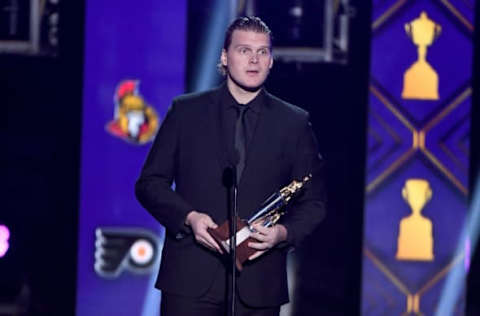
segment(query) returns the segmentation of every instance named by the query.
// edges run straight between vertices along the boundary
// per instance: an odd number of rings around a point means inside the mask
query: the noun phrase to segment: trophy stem
[[[239,271],[243,271],[243,264],[256,250],[247,246],[249,241],[253,241],[250,237],[251,231],[245,221],[241,220],[238,216],[236,218],[237,233],[235,234],[236,254],[236,260],[235,258],[236,267]],[[231,226],[230,221],[224,223],[220,226],[215,229],[208,229],[208,231],[224,251],[231,254],[232,247],[230,229]]]

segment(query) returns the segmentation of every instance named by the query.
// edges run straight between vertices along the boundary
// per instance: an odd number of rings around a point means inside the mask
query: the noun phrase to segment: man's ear
[[[221,64],[226,67],[228,62],[227,59],[227,53],[225,49],[222,49],[221,58]]]
[[[273,57],[270,57],[270,60],[269,69],[271,69],[273,65]]]

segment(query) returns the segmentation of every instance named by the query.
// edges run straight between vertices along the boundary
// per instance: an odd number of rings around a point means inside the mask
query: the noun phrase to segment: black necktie
[[[235,130],[235,141],[234,145],[237,153],[238,153],[238,159],[236,168],[237,174],[237,184],[238,184],[245,166],[246,150],[246,133],[245,118],[245,114],[249,107],[244,105],[240,105],[236,108],[238,109],[238,113]]]

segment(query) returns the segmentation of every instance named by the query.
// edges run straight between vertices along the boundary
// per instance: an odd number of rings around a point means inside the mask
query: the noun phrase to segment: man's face
[[[270,39],[268,34],[251,31],[235,30],[232,35],[231,43],[227,51],[222,50],[221,60],[222,64],[228,68],[228,80],[239,88],[248,91],[255,91],[264,83],[273,64],[273,60],[270,49]]]

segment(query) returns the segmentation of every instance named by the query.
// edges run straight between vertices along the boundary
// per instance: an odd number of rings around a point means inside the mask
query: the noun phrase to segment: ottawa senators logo
[[[137,144],[143,144],[153,139],[158,129],[159,123],[158,116],[155,110],[147,104],[138,92],[139,81],[131,80],[127,80],[121,82],[118,86],[114,97],[115,107],[114,119],[106,125],[106,129],[109,133],[126,141]]]

